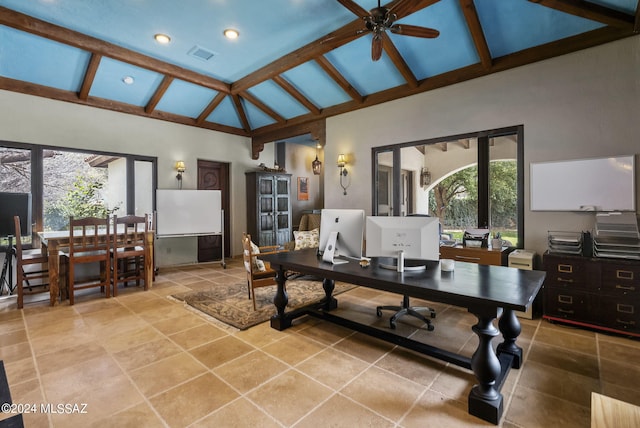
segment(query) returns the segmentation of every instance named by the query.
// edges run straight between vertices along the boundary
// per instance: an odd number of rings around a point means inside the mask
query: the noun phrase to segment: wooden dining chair
[[[17,308],[22,310],[24,302],[24,296],[33,294],[49,292],[49,284],[48,257],[47,252],[40,249],[32,249],[26,250],[22,248],[22,236],[19,216],[14,216],[15,232],[16,267],[17,273],[16,279],[17,297]]]
[[[278,246],[267,246],[259,247],[252,242],[250,234],[243,233],[242,239],[243,253],[243,259],[245,268],[247,275],[248,295],[253,301],[253,309],[256,310],[255,293],[255,289],[261,287],[276,285],[276,276],[277,272],[271,268],[270,264],[259,259],[260,255],[279,253]]]
[[[105,293],[105,297],[110,297],[110,276],[109,261],[111,245],[111,238],[109,218],[88,217],[77,219],[70,217],[69,224],[70,235],[68,248],[61,251],[61,259],[64,269],[70,305],[74,305],[75,291],[78,290],[99,287]],[[82,269],[77,269],[80,265],[97,264],[101,267],[98,275],[94,274],[90,266],[86,266]]]
[[[148,214],[143,216],[128,215],[119,217],[113,216],[114,233],[113,231],[113,246],[110,252],[110,257],[111,279],[113,287],[113,296],[116,297],[118,292],[118,284],[123,283],[126,288],[129,282],[135,282],[136,286],[140,286],[142,280],[144,283],[144,291],[148,290],[149,286],[146,280],[147,274],[148,264],[145,259],[145,255],[147,247],[146,239],[149,228]]]

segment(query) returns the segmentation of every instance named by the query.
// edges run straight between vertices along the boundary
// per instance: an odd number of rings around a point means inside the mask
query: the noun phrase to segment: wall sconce
[[[420,184],[422,187],[426,187],[430,185],[431,183],[431,173],[426,168],[422,168],[421,170],[420,177]]]
[[[321,173],[322,163],[318,158],[318,150],[320,147],[319,143],[316,146],[316,157],[314,161],[312,161],[312,166],[313,174],[316,175],[320,175]]]
[[[179,188],[182,189],[182,174],[186,171],[186,167],[184,161],[176,161],[175,165],[175,169],[178,173],[176,176],[177,181],[178,179],[179,184]]]
[[[343,177],[346,182],[346,178],[348,174],[348,172],[346,168],[347,161],[346,160],[346,156],[343,154],[339,154],[338,158],[337,165],[340,169],[340,186],[342,187],[344,196],[348,194],[346,190],[349,186],[349,182],[346,183],[348,184],[343,184]]]

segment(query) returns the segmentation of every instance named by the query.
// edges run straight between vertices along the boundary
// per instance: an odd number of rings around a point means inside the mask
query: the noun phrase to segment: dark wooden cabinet
[[[292,240],[291,213],[291,174],[267,172],[246,172],[247,219],[247,232],[251,235],[253,242],[260,246],[283,245]]]
[[[544,317],[553,321],[558,321],[640,337],[640,261],[617,259],[594,258],[546,253],[543,258],[543,264],[547,274],[544,285]]]

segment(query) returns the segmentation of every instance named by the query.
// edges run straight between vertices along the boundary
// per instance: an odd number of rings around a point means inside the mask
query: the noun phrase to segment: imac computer
[[[356,209],[321,209],[321,215],[320,234],[318,251],[322,256],[323,260],[329,262],[336,264],[348,262],[347,260],[335,258],[338,256],[360,260],[362,256],[362,250],[365,219],[365,215],[364,210]]]
[[[380,267],[397,270],[399,272],[426,269],[428,261],[438,261],[440,244],[440,226],[438,217],[418,216],[401,217],[395,216],[368,216],[366,220],[366,257],[380,257]],[[389,259],[391,263],[384,263],[385,259]]]

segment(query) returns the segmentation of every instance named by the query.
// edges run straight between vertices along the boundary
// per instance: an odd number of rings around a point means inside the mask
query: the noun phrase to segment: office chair
[[[435,309],[428,307],[412,307],[410,304],[409,296],[405,295],[404,294],[401,306],[379,306],[375,309],[378,317],[382,317],[382,310],[391,310],[396,312],[390,319],[390,325],[391,329],[396,329],[396,321],[401,317],[405,315],[409,315],[419,319],[426,323],[428,331],[433,331],[434,327],[431,322],[431,320],[418,311],[424,311],[429,312],[430,318],[436,318],[436,313]],[[409,214],[408,216],[429,216],[424,214]]]

